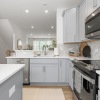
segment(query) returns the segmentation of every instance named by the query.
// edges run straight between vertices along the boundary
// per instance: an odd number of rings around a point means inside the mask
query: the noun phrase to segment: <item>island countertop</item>
[[[19,71],[23,68],[24,68],[25,65],[23,64],[0,64],[0,84],[1,84],[7,80],[9,78]]]

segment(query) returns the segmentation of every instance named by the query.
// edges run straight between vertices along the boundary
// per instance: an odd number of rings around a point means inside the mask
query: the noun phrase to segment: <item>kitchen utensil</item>
[[[82,53],[84,57],[91,57],[91,50],[90,46],[86,45],[88,46],[86,46],[83,48],[83,52]]]
[[[82,42],[84,43],[81,43],[79,48],[80,54],[80,56],[84,56],[83,55],[82,51],[83,53],[83,48],[88,45],[86,42]]]

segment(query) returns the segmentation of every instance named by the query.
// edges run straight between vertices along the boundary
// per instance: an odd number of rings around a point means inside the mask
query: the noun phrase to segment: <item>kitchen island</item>
[[[22,100],[22,90],[23,76],[23,67],[26,65],[22,64],[0,64],[0,100]]]

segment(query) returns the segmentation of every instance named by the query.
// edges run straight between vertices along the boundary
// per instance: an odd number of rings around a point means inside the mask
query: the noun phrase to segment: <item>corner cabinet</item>
[[[78,15],[77,8],[73,8],[73,9],[66,11],[65,12],[63,18],[63,28],[64,26],[63,31],[63,41],[64,43],[71,42],[78,42],[78,28],[77,30],[78,26],[78,21],[77,23],[78,20],[77,19]]]

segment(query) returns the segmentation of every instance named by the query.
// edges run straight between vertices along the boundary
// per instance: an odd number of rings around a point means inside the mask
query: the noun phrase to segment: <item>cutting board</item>
[[[83,48],[88,45],[86,42],[82,42],[84,43],[81,43],[79,48],[80,54],[80,56],[83,56]]]

